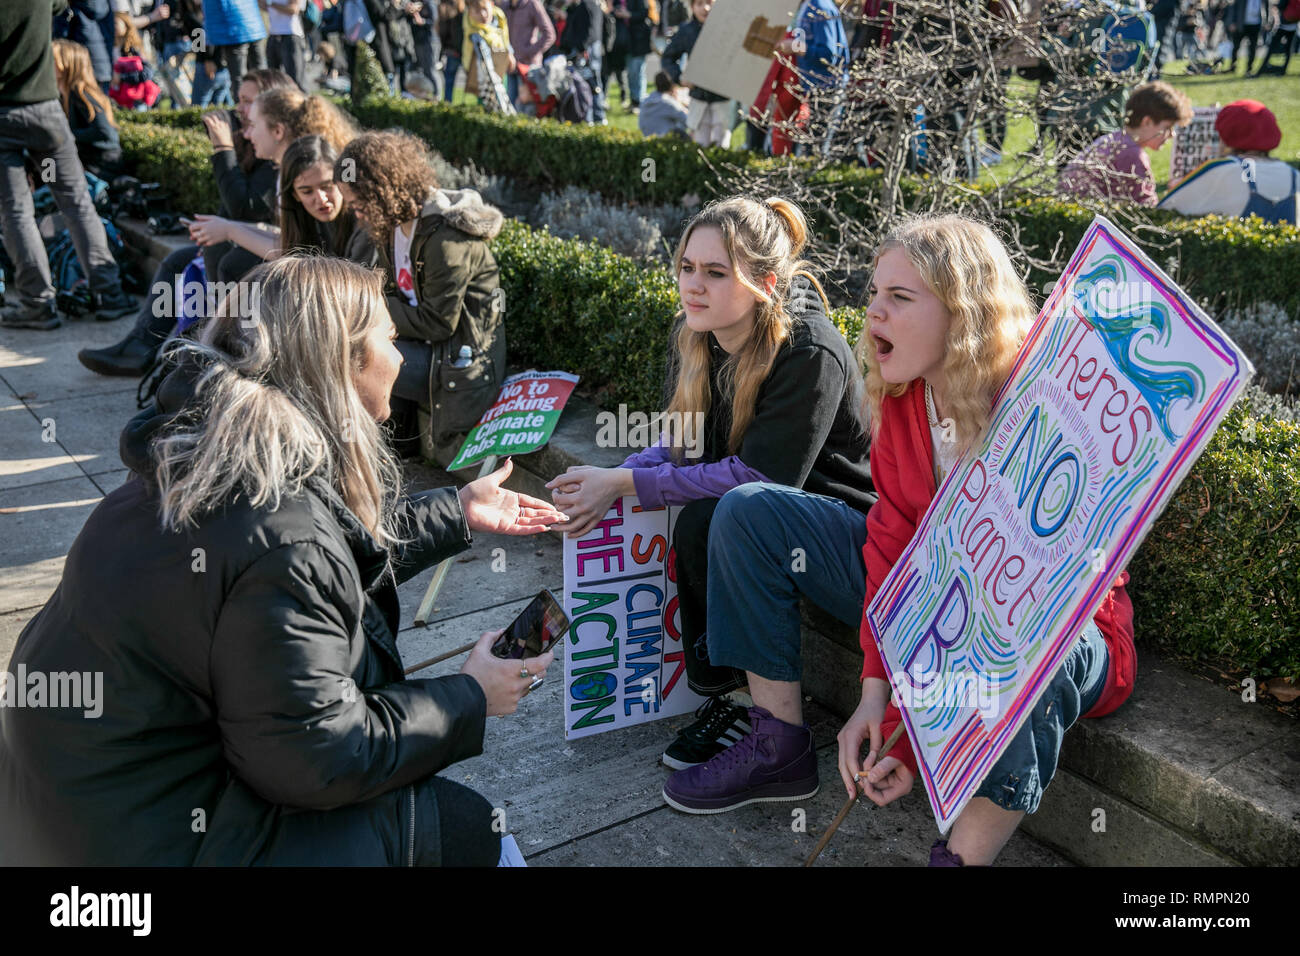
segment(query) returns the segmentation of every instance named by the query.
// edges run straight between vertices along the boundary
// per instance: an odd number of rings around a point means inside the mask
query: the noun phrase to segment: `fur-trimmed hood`
[[[441,216],[451,226],[470,235],[487,240],[493,239],[501,230],[504,218],[500,210],[484,202],[479,193],[473,189],[447,190],[437,189],[422,211],[422,217],[434,213]]]

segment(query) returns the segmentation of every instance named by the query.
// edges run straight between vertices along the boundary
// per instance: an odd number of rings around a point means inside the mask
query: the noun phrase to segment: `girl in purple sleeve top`
[[[745,686],[744,673],[709,663],[705,635],[709,526],[720,497],[733,488],[753,481],[781,484],[840,499],[865,515],[875,501],[868,461],[868,439],[861,417],[862,373],[848,344],[829,319],[824,292],[799,256],[808,238],[803,211],[787,200],[735,197],[708,205],[687,224],[674,258],[683,310],[674,327],[668,373],[666,429],[656,445],[632,455],[618,468],[574,467],[548,483],[556,506],[571,518],[562,529],[577,537],[594,527],[619,496],[635,493],[644,507],[683,506],[676,523],[670,560],[675,562],[688,683],[707,699],[693,723],[664,754],[664,763],[677,769],[703,762],[748,731],[745,695],[723,697]]]
[[[1127,100],[1125,127],[1096,140],[1068,165],[1060,175],[1056,191],[1063,196],[1079,199],[1095,198],[1110,201],[1130,201],[1140,206],[1153,207],[1157,204],[1157,193],[1150,162],[1144,150],[1159,151],[1175,134],[1175,127],[1188,125],[1193,116],[1193,109],[1186,95],[1164,82],[1158,81],[1137,87]]]

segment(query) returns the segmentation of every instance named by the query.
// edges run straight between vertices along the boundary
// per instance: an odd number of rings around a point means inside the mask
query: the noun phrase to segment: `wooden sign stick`
[[[847,799],[821,839],[802,866],[811,867],[823,851],[858,799],[860,795],[855,781],[854,795]],[[881,749],[881,756],[886,755],[894,746],[902,735],[904,729],[904,725],[901,721],[883,745]]]
[[[472,641],[465,645],[431,658],[420,662],[404,670],[404,676],[408,676],[413,673],[439,662],[469,651],[473,649],[478,642]]]
[[[451,559],[447,558],[439,564],[428,586],[414,618],[414,624],[420,626],[427,626],[428,619],[433,610],[434,602],[443,585],[451,565]],[[496,469],[497,456],[493,455],[484,460],[477,477],[481,478]]]

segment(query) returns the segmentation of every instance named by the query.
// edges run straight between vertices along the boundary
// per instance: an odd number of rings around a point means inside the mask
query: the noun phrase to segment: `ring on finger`
[[[531,673],[526,666],[522,666],[518,677],[525,679],[533,677]]]

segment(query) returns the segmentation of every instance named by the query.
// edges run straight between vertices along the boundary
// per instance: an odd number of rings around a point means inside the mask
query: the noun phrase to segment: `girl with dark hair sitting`
[[[215,216],[195,216],[196,232],[208,242],[232,242],[263,259],[273,259],[285,254],[296,252],[331,255],[369,266],[375,265],[376,251],[369,236],[345,201],[334,178],[334,167],[338,157],[337,149],[321,135],[309,135],[296,140],[284,153],[280,166],[282,183],[275,226],[238,222]]]

